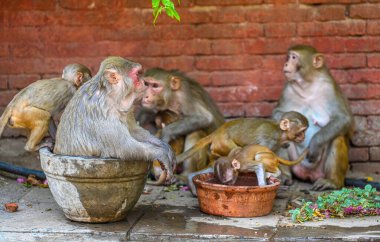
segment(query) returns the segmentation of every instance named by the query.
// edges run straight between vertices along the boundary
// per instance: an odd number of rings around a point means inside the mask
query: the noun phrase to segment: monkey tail
[[[180,164],[187,159],[192,156],[201,149],[212,142],[212,136],[211,134],[199,140],[193,147],[186,151],[176,157],[177,159],[177,165]]]
[[[289,166],[292,166],[298,164],[304,160],[304,158],[305,158],[308,151],[309,150],[305,149],[298,159],[294,161],[290,161],[283,159],[279,157],[278,156],[279,163]]]
[[[0,118],[0,138],[2,134],[4,129],[8,122],[10,117],[11,117],[11,112],[12,108],[8,106],[4,111]]]

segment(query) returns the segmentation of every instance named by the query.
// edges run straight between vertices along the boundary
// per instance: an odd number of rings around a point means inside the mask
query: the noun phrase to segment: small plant
[[[178,13],[175,9],[174,3],[170,0],[152,0],[153,15],[154,17],[153,24],[155,24],[158,16],[161,14],[162,10],[165,10],[166,14],[170,17],[175,19],[178,21],[180,21],[180,17]],[[180,0],[178,0],[179,5],[180,4]]]
[[[289,211],[292,217],[293,222],[299,222],[299,223],[312,220],[312,221],[321,220],[325,218],[336,217],[343,218],[348,215],[366,216],[375,215],[380,215],[380,197],[376,195],[376,188],[374,188],[370,185],[366,185],[364,189],[356,188],[349,189],[345,188],[330,193],[326,193],[318,197],[315,203],[308,201],[302,201],[302,206],[298,208]]]

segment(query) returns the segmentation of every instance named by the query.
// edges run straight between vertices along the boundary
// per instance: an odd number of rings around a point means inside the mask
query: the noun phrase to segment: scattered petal
[[[20,177],[19,178],[18,177],[16,181],[18,182],[16,183],[24,183],[28,180],[24,177]]]
[[[16,212],[18,208],[18,204],[16,203],[6,203],[5,206],[6,211],[9,212]]]

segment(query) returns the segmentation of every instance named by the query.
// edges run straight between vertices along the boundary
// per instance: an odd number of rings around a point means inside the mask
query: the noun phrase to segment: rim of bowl
[[[270,184],[266,185],[262,187],[258,186],[242,186],[228,185],[211,183],[198,179],[202,176],[213,176],[214,173],[210,172],[211,173],[206,173],[197,175],[193,177],[193,182],[198,186],[202,188],[210,189],[211,190],[226,191],[230,190],[235,192],[239,192],[239,191],[243,192],[252,191],[254,190],[257,191],[272,190],[276,190],[280,185],[280,180],[277,178],[273,178],[274,180],[275,181]]]

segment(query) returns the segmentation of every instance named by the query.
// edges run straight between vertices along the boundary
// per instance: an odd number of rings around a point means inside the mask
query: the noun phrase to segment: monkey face
[[[225,174],[223,174],[220,181],[224,184],[231,185],[235,184],[236,181],[238,176],[238,172],[234,169],[232,167],[225,170]]]
[[[142,101],[142,106],[149,109],[154,109],[158,108],[163,105],[162,102],[162,94],[164,87],[164,85],[160,81],[150,77],[145,77],[144,80],[146,88]]]
[[[299,77],[300,59],[299,55],[295,52],[294,51],[290,51],[288,54],[287,59],[284,65],[283,70],[284,73],[287,80],[289,81],[293,81],[298,79]]]
[[[305,138],[305,134],[307,127],[303,126],[304,125],[299,125],[293,124],[287,132],[287,140],[289,141],[293,141],[297,143],[299,143],[303,142]]]

